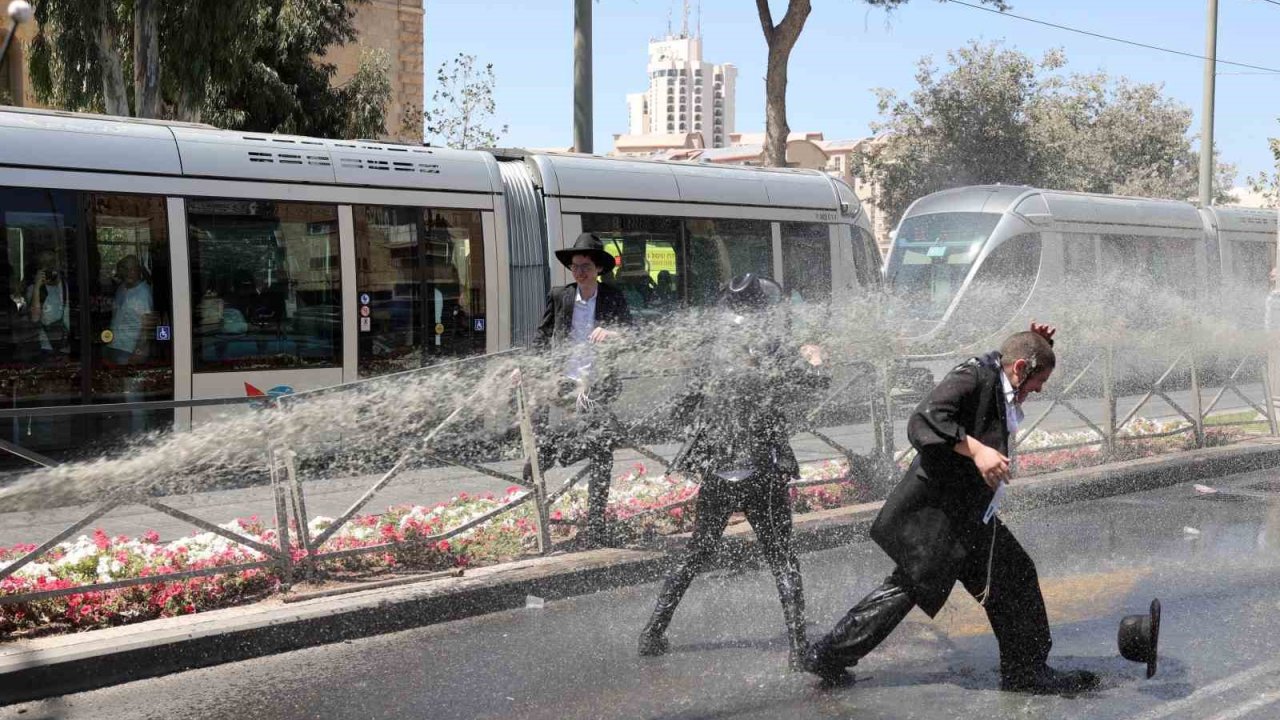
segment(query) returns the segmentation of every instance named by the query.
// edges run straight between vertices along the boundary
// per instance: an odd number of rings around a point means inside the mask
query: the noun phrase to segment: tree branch
[[[767,44],[771,46],[773,42],[774,32],[775,31],[770,8],[768,4],[768,0],[756,0],[759,18],[761,22],[764,35]]]
[[[797,40],[811,10],[811,0],[790,0],[787,12],[777,29],[777,35],[786,45],[789,50]],[[757,0],[762,3],[767,0]]]

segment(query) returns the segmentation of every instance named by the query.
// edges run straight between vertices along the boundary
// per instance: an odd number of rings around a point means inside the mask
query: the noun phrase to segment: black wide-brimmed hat
[[[1121,655],[1126,659],[1147,664],[1147,678],[1151,678],[1156,673],[1157,663],[1157,648],[1160,628],[1161,608],[1159,600],[1153,599],[1148,615],[1127,615],[1120,623],[1118,634],[1118,644]]]
[[[579,235],[572,247],[555,251],[555,256],[566,268],[570,268],[574,255],[589,255],[602,272],[610,270],[615,266],[615,257],[604,249],[604,242],[595,234],[585,232]]]

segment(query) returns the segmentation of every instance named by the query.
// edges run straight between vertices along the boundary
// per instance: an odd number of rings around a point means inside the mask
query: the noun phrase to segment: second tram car
[[[1260,301],[1267,291],[1268,275],[1276,260],[1277,211],[1228,207],[1198,208],[1187,202],[1042,190],[1028,187],[995,185],[957,188],[922,197],[909,207],[896,230],[884,267],[886,288],[901,300],[908,315],[909,334],[924,343],[945,333],[949,343],[972,343],[983,339],[978,331],[998,332],[1037,291],[1060,282],[1088,282],[1115,271],[1142,276],[1153,284],[1196,299],[1216,286],[1256,292]],[[979,302],[1003,315],[983,327],[965,325],[966,305]],[[999,284],[1006,299],[996,307],[987,306],[976,290],[990,280]],[[1261,321],[1261,301],[1253,309]]]
[[[124,435],[199,422],[224,408],[128,409],[135,402],[202,399],[317,388],[430,364],[440,359],[501,350],[531,341],[548,287],[569,280],[550,254],[588,230],[607,237],[620,261],[606,281],[620,284],[638,316],[655,317],[672,308],[703,303],[732,275],[751,270],[778,277],[792,296],[817,301],[880,282],[879,256],[856,197],[846,185],[820,172],[697,165],[555,154],[483,152],[218,130],[200,125],[0,107],[0,301],[0,390],[8,416],[0,419],[0,439],[52,456],[88,446],[99,452]],[[114,414],[20,415],[18,410],[94,404],[120,405]]]

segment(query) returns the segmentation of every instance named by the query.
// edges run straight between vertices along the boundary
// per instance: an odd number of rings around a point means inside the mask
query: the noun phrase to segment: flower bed
[[[471,496],[464,493],[432,507],[413,505],[391,507],[384,513],[356,517],[325,543],[319,554],[387,545],[385,549],[335,558],[315,557],[318,568],[328,575],[385,573],[399,569],[436,570],[502,562],[534,552],[538,544],[533,504],[526,503],[445,541],[432,538],[521,498],[526,491],[513,485],[500,495]],[[234,605],[262,598],[280,589],[279,566],[235,570],[216,575],[151,583],[120,589],[79,593],[0,607],[0,633],[7,637],[98,628]],[[270,557],[215,533],[201,533],[162,544],[154,531],[137,538],[108,536],[101,531],[60,544],[0,583],[0,596],[72,588],[91,584],[265,561]],[[681,477],[650,473],[643,463],[638,463],[615,481],[607,513],[636,539],[690,531],[696,510],[697,483]],[[1100,444],[1036,453],[1027,450],[1088,441],[1093,437],[1076,433],[1033,433],[1018,458],[1019,472],[1028,474],[1093,465],[1107,460],[1128,459],[1191,448],[1190,434],[1119,442],[1115,453],[1105,457]],[[870,500],[868,486],[848,477],[847,462],[827,461],[802,467],[803,486],[791,490],[795,513],[837,508]],[[586,517],[586,489],[575,488],[560,497],[550,512],[552,539],[570,539]],[[228,522],[222,528],[263,544],[276,546],[278,536],[255,517]],[[1178,426],[1141,421],[1126,429],[1132,437],[1169,432]],[[1224,444],[1242,436],[1242,431],[1212,428],[1205,432],[1208,444]],[[0,569],[34,548],[32,544],[0,549]],[[308,523],[312,538],[329,527],[334,519],[316,516]],[[297,543],[296,527],[290,554],[295,561],[305,560],[307,554]]]

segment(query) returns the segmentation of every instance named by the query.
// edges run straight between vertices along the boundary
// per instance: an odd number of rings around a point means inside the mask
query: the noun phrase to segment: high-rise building
[[[629,94],[627,98],[629,122],[628,136],[679,136],[682,146],[688,135],[701,135],[701,147],[715,148],[724,147],[729,141],[729,135],[734,132],[736,68],[733,64],[713,65],[702,60],[702,38],[689,32],[687,26],[680,32],[650,42],[648,48],[648,67],[649,87],[646,92]]]

